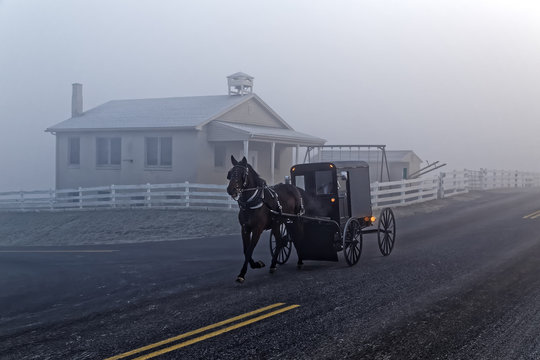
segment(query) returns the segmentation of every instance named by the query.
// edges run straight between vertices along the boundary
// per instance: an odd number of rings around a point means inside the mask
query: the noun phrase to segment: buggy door
[[[337,233],[338,237],[340,230],[336,223],[339,224],[339,200],[337,190],[337,182],[335,166],[333,164],[326,163],[322,164],[308,164],[301,166],[297,166],[296,171],[292,171],[291,176],[293,184],[306,191],[311,200],[311,207],[306,208],[306,216],[316,218],[321,220],[303,219],[303,232],[302,236],[297,237],[296,247],[300,257],[306,260],[315,260],[338,261],[337,254],[334,242]]]

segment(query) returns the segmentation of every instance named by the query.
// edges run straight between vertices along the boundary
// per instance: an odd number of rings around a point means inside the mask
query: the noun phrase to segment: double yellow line
[[[140,360],[149,359],[196,343],[219,335],[248,325],[290,310],[299,307],[299,305],[293,305],[282,307],[286,303],[277,303],[247,313],[230,318],[214,324],[210,325],[167,339],[105,359],[106,360],[113,360],[126,358],[158,347],[208,331],[261,313],[263,314],[235,324],[206,334],[150,353],[133,358],[131,360]],[[276,308],[280,308],[270,312],[265,312]]]
[[[523,217],[523,219],[534,219],[540,217],[540,210],[538,210],[534,212]]]

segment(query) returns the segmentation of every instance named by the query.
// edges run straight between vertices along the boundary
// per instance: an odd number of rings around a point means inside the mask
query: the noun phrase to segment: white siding
[[[192,150],[197,148],[197,131],[157,131],[133,132],[91,132],[77,134],[57,133],[56,180],[57,189],[66,188],[89,187],[116,184],[171,183],[185,181],[194,181],[197,177],[197,164],[200,159],[197,152]],[[146,136],[172,136],[172,164],[171,168],[154,169],[145,167],[145,140]],[[122,137],[122,161],[119,169],[106,169],[96,166],[96,137]],[[79,136],[81,146],[79,167],[68,167],[68,140],[69,136]]]

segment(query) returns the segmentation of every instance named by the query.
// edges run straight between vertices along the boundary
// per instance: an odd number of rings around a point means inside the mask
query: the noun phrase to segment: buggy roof
[[[367,168],[370,166],[366,162],[360,161],[341,161],[337,162],[323,162],[315,163],[299,164],[295,165],[291,168],[291,172],[296,171],[306,172],[320,170],[325,170],[329,168],[333,168],[337,170],[342,170],[354,168]]]

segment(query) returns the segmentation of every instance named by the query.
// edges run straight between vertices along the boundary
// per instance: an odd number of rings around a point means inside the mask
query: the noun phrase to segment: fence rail
[[[117,185],[87,188],[38,191],[5,192],[0,194],[0,210],[55,210],[113,208],[204,208],[231,209],[237,204],[226,192],[226,185],[200,184],[186,182],[174,184]]]
[[[114,208],[195,208],[218,209],[237,209],[236,203],[226,192],[226,185],[200,184],[186,182],[173,184],[114,185],[88,188],[0,192],[0,210],[12,211],[59,210],[72,210]],[[525,172],[489,170],[468,170],[464,170],[445,173],[432,177],[381,183],[377,182],[371,184],[372,207],[377,208],[388,206],[403,206],[464,193],[470,190],[486,190],[499,188],[540,187],[540,174]]]

